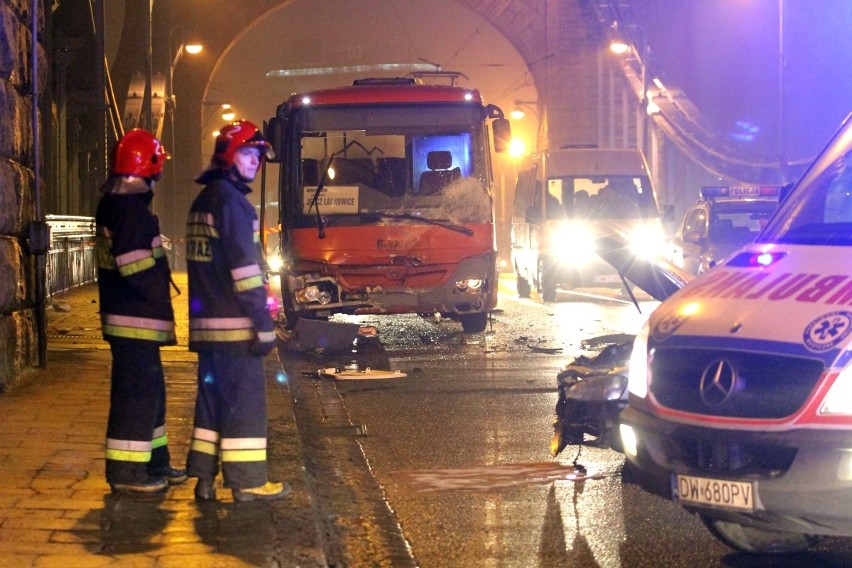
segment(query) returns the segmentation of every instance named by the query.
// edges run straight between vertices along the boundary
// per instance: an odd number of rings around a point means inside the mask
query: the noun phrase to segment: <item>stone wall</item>
[[[26,236],[34,216],[33,173],[31,30],[31,2],[24,0],[0,0],[0,220],[0,393],[20,379],[23,370],[37,363],[35,303],[34,258],[28,255],[26,249]],[[44,92],[45,63],[44,50],[39,48],[39,91]],[[40,7],[39,29],[44,30],[43,11]]]

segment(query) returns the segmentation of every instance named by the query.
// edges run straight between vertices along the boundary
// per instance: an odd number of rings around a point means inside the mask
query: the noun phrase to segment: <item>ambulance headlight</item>
[[[664,254],[666,240],[661,227],[649,225],[644,225],[634,229],[631,233],[630,247],[634,254],[641,258],[652,258]]]
[[[635,431],[631,426],[624,424],[619,424],[619,432],[621,439],[623,452],[629,457],[635,458],[638,454],[638,438]]]
[[[649,368],[648,347],[649,325],[647,321],[635,338],[629,364],[628,390],[631,394],[644,399],[647,395],[648,390]]]
[[[852,415],[852,365],[848,365],[837,377],[831,387],[823,402],[819,412],[822,415]]]

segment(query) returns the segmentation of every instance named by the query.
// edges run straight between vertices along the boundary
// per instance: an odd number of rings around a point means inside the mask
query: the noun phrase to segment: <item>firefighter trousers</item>
[[[266,385],[263,357],[256,355],[201,351],[198,357],[198,391],[195,408],[195,421],[187,464],[188,476],[213,480],[218,472],[220,461],[225,486],[236,490],[262,486],[267,482],[267,418]]]
[[[107,429],[106,452],[106,478],[108,483],[144,483],[151,477],[158,477],[158,472],[169,467],[170,459],[165,425],[166,407],[166,396],[164,376],[159,344],[141,342],[110,342],[112,359],[110,405]]]

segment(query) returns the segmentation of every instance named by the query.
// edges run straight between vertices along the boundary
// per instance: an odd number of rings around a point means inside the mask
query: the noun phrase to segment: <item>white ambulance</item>
[[[661,302],[635,341],[630,366],[628,407],[619,417],[619,429],[629,468],[643,487],[670,498],[699,515],[713,534],[731,547],[751,553],[789,553],[809,547],[827,535],[852,537],[852,262],[852,114],[829,145],[793,187],[755,241]]]

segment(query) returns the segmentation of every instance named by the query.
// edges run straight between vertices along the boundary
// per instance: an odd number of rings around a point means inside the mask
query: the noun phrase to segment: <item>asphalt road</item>
[[[308,456],[306,462],[330,536],[328,558],[348,558],[358,565],[479,566],[684,567],[707,566],[852,566],[852,540],[830,539],[809,553],[782,559],[757,558],[736,553],[713,538],[698,519],[670,502],[643,492],[623,476],[623,456],[611,450],[569,447],[555,460],[548,453],[556,397],[556,373],[575,356],[592,353],[635,332],[657,303],[642,301],[642,313],[612,291],[590,291],[591,295],[561,294],[556,303],[517,299],[504,292],[488,332],[464,336],[458,323],[414,316],[373,317],[342,320],[377,327],[378,338],[360,342],[354,351],[296,354],[285,364],[296,392],[299,427]],[[402,370],[407,377],[379,380],[334,381],[307,376],[321,367],[363,368]],[[587,468],[584,476],[573,462]]]

